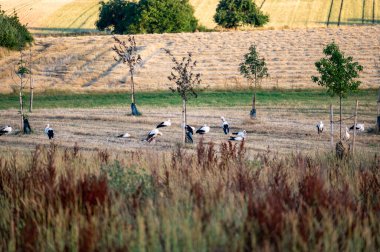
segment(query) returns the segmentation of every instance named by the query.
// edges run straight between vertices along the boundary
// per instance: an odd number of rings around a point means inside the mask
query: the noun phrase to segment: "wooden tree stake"
[[[354,132],[353,137],[352,150],[352,154],[354,154],[355,148],[355,144],[356,132],[357,116],[358,104],[358,100],[356,100],[355,112],[354,117]]]
[[[332,150],[334,150],[334,139],[333,124],[333,107],[331,103],[330,105],[330,142]]]
[[[32,60],[31,45],[29,51],[30,56],[29,61],[30,61],[29,64],[29,69],[30,73],[29,74],[30,90],[30,95],[29,108],[29,112],[32,112],[33,106],[33,94],[34,84],[32,78]]]

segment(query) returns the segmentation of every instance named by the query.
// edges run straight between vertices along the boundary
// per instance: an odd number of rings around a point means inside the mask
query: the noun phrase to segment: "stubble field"
[[[54,142],[62,146],[71,147],[76,143],[83,148],[90,150],[99,149],[108,149],[119,152],[126,150],[147,149],[169,152],[180,142],[181,132],[181,107],[162,105],[145,106],[139,107],[144,116],[138,117],[130,116],[128,105],[108,108],[76,108],[36,109],[30,116],[31,125],[34,130],[33,135],[10,135],[1,137],[2,148],[15,147],[23,149],[31,149],[37,144],[48,145],[49,141],[43,131],[45,124],[50,123],[56,134]],[[226,143],[229,137],[222,132],[220,116],[224,116],[230,124],[232,132],[246,130],[248,134],[245,145],[250,154],[270,151],[282,154],[302,152],[307,153],[330,151],[329,118],[329,105],[323,97],[320,102],[300,103],[290,101],[271,104],[259,105],[258,110],[258,120],[249,120],[249,99],[246,106],[228,106],[228,101],[215,107],[205,106],[189,106],[188,111],[188,123],[196,128],[206,124],[211,127],[211,132],[202,137],[194,135],[195,144],[187,147],[192,150],[201,138],[207,143]],[[374,101],[376,97],[376,91],[371,91],[367,99],[362,97],[360,102],[358,122],[365,123],[366,131],[357,135],[357,151],[365,153],[378,152],[380,148],[380,135],[368,131],[375,128],[376,110],[376,105]],[[172,126],[161,130],[163,134],[155,143],[150,144],[143,141],[149,131],[155,128],[157,124],[170,118],[173,122]],[[6,122],[16,128],[19,123],[19,118],[15,109],[0,110],[1,123]],[[343,128],[353,125],[354,98],[345,102]],[[321,119],[325,125],[325,130],[321,135],[317,134],[316,125]],[[334,122],[335,142],[339,137],[338,122]],[[126,132],[132,135],[130,139],[117,138],[118,135]],[[335,109],[335,121],[338,121],[338,104],[333,101]]]
[[[364,66],[364,70],[361,74],[362,88],[377,88],[380,81],[380,26],[368,26],[364,27],[326,28],[229,32],[135,35],[136,42],[143,61],[141,66],[136,68],[135,81],[137,90],[167,90],[170,84],[167,78],[173,66],[170,57],[164,53],[163,48],[171,50],[175,56],[181,57],[189,52],[193,52],[193,59],[198,62],[196,70],[202,74],[202,87],[207,87],[213,89],[225,89],[248,88],[248,83],[239,73],[239,66],[250,45],[255,44],[261,56],[265,57],[270,77],[264,80],[262,84],[263,88],[283,88],[287,89],[306,88],[315,88],[316,86],[311,80],[311,76],[317,74],[314,63],[323,56],[323,48],[333,41],[338,44],[341,50]],[[62,89],[71,91],[92,90],[114,91],[129,90],[130,86],[129,73],[126,66],[114,61],[114,53],[111,48],[114,44],[113,36],[85,36],[83,37],[55,37],[37,38],[32,48],[32,67],[35,90],[41,92],[47,89]],[[19,53],[15,52],[10,55],[0,59],[0,92],[7,93],[17,90],[17,86],[12,78],[12,70],[19,59]],[[25,59],[29,62],[29,52],[25,51]]]

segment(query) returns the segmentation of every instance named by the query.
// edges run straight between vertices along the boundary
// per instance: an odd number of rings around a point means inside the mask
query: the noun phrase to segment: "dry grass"
[[[8,251],[183,251],[378,251],[380,247],[379,233],[380,187],[380,158],[372,154],[358,155],[353,159],[340,161],[323,152],[314,155],[296,154],[280,157],[274,153],[249,155],[243,144],[199,144],[194,152],[177,147],[169,153],[160,153],[152,151],[127,151],[116,153],[99,149],[90,153],[77,145],[67,148],[60,148],[52,143],[48,148],[38,146],[30,152],[9,151],[0,153],[0,250]]]
[[[41,21],[41,23],[46,24],[42,27],[51,28],[55,28],[78,29],[95,29],[95,23],[98,18],[99,12],[99,1],[95,0],[77,0],[66,4],[50,15]]]
[[[250,44],[256,43],[259,51],[267,60],[270,77],[263,82],[263,88],[311,88],[317,86],[311,82],[310,76],[316,73],[314,63],[323,56],[322,51],[326,44],[335,41],[347,55],[351,56],[365,67],[362,74],[363,88],[376,87],[380,81],[379,63],[380,55],[379,26],[362,27],[297,29],[291,30],[273,30],[253,31],[169,34],[139,35],[135,36],[143,61],[143,65],[137,69],[135,81],[137,90],[148,90],[167,89],[169,84],[167,77],[172,66],[170,59],[161,48],[168,48],[177,56],[185,55],[188,51],[194,52],[194,57],[198,63],[198,69],[201,73],[204,86],[223,89],[245,87],[247,83],[238,72],[238,67]],[[130,85],[128,73],[124,65],[115,63],[112,48],[114,42],[111,36],[86,36],[82,37],[55,37],[37,38],[32,50],[33,54],[33,68],[36,88],[41,91],[52,88],[74,90],[88,89],[99,90],[129,90]],[[10,76],[10,70],[17,61],[18,53],[13,54],[0,60],[0,72],[6,73],[0,79],[0,92],[11,92],[10,86],[14,84]]]

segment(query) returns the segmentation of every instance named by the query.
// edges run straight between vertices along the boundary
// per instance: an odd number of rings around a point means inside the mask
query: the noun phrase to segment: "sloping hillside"
[[[246,87],[247,83],[239,74],[238,67],[248,49],[249,45],[256,43],[259,52],[267,59],[270,77],[263,82],[263,87],[298,88],[313,88],[317,86],[311,82],[310,76],[316,73],[314,62],[323,56],[322,51],[324,46],[328,43],[334,41],[339,44],[342,50],[364,66],[364,71],[362,75],[363,87],[378,87],[380,82],[380,26],[361,26],[363,27],[297,29],[293,30],[273,30],[226,32],[139,35],[135,36],[143,61],[142,66],[137,69],[136,77],[137,89],[153,90],[158,89],[167,89],[169,84],[167,78],[173,65],[170,59],[161,48],[168,48],[177,56],[185,55],[189,51],[194,52],[194,57],[198,62],[198,69],[202,74],[203,83],[213,88],[231,88]],[[35,44],[32,49],[35,84],[39,89],[54,88],[75,90],[88,89],[129,89],[129,78],[127,67],[114,61],[114,54],[111,48],[114,42],[111,36],[86,36],[82,37],[55,37],[37,38]],[[15,52],[9,56],[0,60],[0,92],[10,92],[13,84],[11,76],[11,68],[16,64],[19,54]]]
[[[270,0],[256,0],[256,4],[266,13],[270,15],[270,21],[265,27],[269,28],[298,27],[322,27],[328,24],[334,26],[338,24],[339,20],[341,25],[380,23],[380,0]],[[33,32],[69,32],[81,30],[95,30],[94,24],[98,17],[99,7],[99,0],[4,0],[0,0],[0,4],[4,10],[11,13],[15,9],[24,23],[28,23],[29,27],[33,27]],[[209,28],[214,28],[216,25],[212,18],[219,0],[189,0],[194,7],[196,16],[202,24]]]

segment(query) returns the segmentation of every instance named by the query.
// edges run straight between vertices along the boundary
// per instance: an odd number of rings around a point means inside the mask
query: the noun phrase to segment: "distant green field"
[[[50,92],[46,93],[37,93],[34,97],[34,108],[90,108],[120,106],[129,106],[130,102],[130,94],[126,93],[77,93],[55,92]],[[338,100],[337,96],[333,98],[329,96],[322,90],[297,90],[293,91],[285,90],[260,90],[257,94],[257,104],[260,106],[277,106],[281,105],[288,106],[326,106],[331,103],[335,104]],[[236,91],[214,91],[200,92],[198,98],[194,98],[189,101],[189,106],[213,106],[218,107],[241,106],[248,106],[251,104],[252,92],[249,90],[240,90]],[[168,92],[152,92],[136,93],[136,99],[138,106],[179,106],[181,101],[178,95]],[[362,106],[368,106],[375,103],[377,98],[377,91],[372,89],[361,90],[343,101],[352,104],[356,99],[360,100]],[[0,94],[0,109],[4,109],[19,108],[18,97],[16,94]],[[24,98],[27,104],[29,97],[27,93]]]

